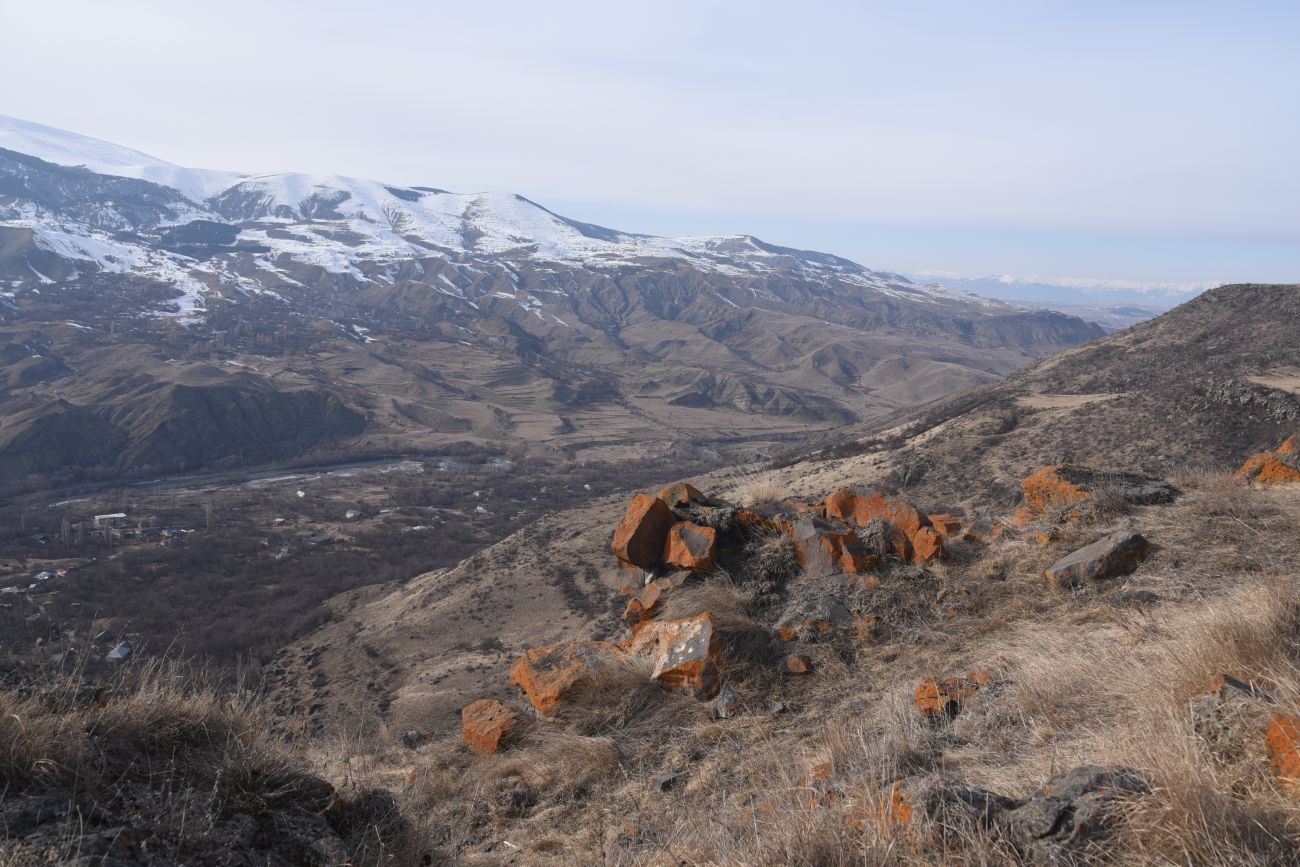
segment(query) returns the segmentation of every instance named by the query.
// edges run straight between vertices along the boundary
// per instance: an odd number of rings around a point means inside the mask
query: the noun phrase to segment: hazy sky
[[[629,230],[669,234],[748,232],[777,243],[836,252],[880,268],[967,274],[1007,273],[1161,281],[1300,280],[1300,3],[1103,0],[1008,2],[665,2],[417,2],[413,0],[209,2],[0,0],[5,45],[0,54],[0,112],[114,141],[184,165],[256,171],[293,169],[463,190],[517,191],[571,217]]]

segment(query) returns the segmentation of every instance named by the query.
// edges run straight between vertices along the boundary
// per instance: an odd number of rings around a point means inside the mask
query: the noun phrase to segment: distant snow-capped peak
[[[362,281],[378,267],[431,256],[540,263],[598,271],[643,266],[651,259],[680,259],[698,269],[748,279],[780,274],[842,287],[836,291],[864,290],[923,303],[954,303],[976,308],[1008,308],[1007,304],[947,286],[917,284],[897,274],[872,271],[852,261],[827,254],[778,247],[749,236],[661,237],[623,232],[565,218],[524,197],[507,193],[454,193],[432,187],[404,187],[361,178],[288,172],[255,174],[185,168],[132,149],[20,119],[0,116],[0,147],[61,166],[82,167],[98,174],[145,181],[173,190],[177,197],[147,225],[130,222],[141,219],[105,202],[90,220],[82,212],[54,214],[22,202],[0,213],[4,223],[34,230],[39,247],[113,271],[128,269],[171,283],[189,298],[188,309],[200,309],[204,287],[230,279],[221,262],[191,260],[178,253],[140,243],[130,232],[204,220],[231,225],[263,271],[275,273],[280,256]]]

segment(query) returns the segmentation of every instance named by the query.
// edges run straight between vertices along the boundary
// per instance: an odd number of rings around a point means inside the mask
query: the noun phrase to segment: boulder
[[[1048,516],[1077,520],[1092,511],[1099,492],[1115,495],[1132,505],[1149,505],[1171,502],[1178,494],[1177,489],[1162,480],[1136,473],[1102,470],[1073,465],[1049,465],[1041,468],[1022,481],[1024,507],[1016,513],[1015,524],[1022,526]]]
[[[707,571],[712,569],[715,563],[717,540],[717,532],[711,527],[703,527],[690,522],[681,522],[673,525],[668,532],[662,555],[663,562],[672,568],[689,571]]]
[[[462,709],[462,724],[466,746],[472,752],[482,754],[498,752],[506,743],[510,735],[518,725],[519,719],[518,714],[513,710],[492,699],[480,699]]]
[[[680,482],[663,487],[657,497],[672,509],[685,508],[693,505],[702,506],[708,506],[712,504],[711,500],[691,484],[684,482]]]
[[[919,566],[940,558],[945,554],[944,537],[931,527],[920,527],[911,538],[913,554],[912,561]]]
[[[1081,766],[1053,777],[1024,803],[1006,815],[1003,823],[1009,839],[1027,855],[1031,863],[1048,864],[1069,863],[1071,856],[1109,835],[1123,800],[1151,791],[1146,782],[1132,770],[1118,767]]]
[[[1294,793],[1300,794],[1300,717],[1284,714],[1274,714],[1270,719],[1266,733],[1266,743],[1270,766],[1282,786]]]
[[[983,688],[992,684],[992,677],[989,672],[977,669],[969,672],[963,676],[951,676],[942,678],[928,677],[919,684],[914,691],[913,699],[915,707],[924,717],[933,721],[937,721],[954,717],[961,711],[962,705],[970,700]]]
[[[832,521],[810,514],[804,514],[781,521],[780,525],[794,543],[797,563],[809,575],[817,577],[843,572],[846,563],[851,566],[868,562],[867,552],[854,548],[852,553],[846,556],[846,549],[855,545],[857,539],[852,529],[837,521]]]
[[[658,565],[662,556],[669,530],[677,520],[671,509],[660,499],[639,493],[631,501],[615,531],[611,546],[614,553],[624,563],[649,569]]]
[[[629,653],[648,658],[653,664],[652,677],[671,689],[687,691],[699,698],[711,698],[719,691],[722,657],[721,643],[716,624],[710,614],[702,613],[691,617],[672,621],[653,620],[646,623],[635,633],[629,645]]]
[[[1300,442],[1294,434],[1286,440],[1275,452],[1266,451],[1252,455],[1234,475],[1238,478],[1242,478],[1257,484],[1266,485],[1300,482]]]
[[[1139,563],[1149,555],[1151,547],[1145,537],[1135,531],[1123,530],[1104,537],[1062,558],[1047,569],[1045,574],[1050,585],[1054,588],[1067,588],[1081,585],[1087,582],[1105,579],[1133,572]]]
[[[624,655],[615,645],[600,641],[573,641],[531,649],[511,664],[508,679],[522,690],[535,709],[544,716],[554,716],[560,702],[575,689],[588,682],[600,667],[619,661]]]

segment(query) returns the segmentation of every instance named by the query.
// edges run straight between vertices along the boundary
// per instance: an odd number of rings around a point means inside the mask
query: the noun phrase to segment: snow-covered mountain
[[[108,271],[130,270],[172,283],[183,294],[177,311],[193,316],[213,283],[230,279],[229,262],[169,252],[130,234],[175,229],[204,220],[238,228],[224,246],[246,249],[256,267],[275,274],[281,257],[362,281],[374,278],[374,269],[435,254],[453,261],[468,257],[526,261],[601,270],[643,266],[647,260],[677,259],[699,270],[739,277],[781,274],[834,282],[891,297],[924,303],[958,303],[991,310],[1009,310],[1010,306],[936,285],[920,286],[897,274],[875,272],[836,256],[776,247],[748,236],[664,238],[618,231],[565,218],[521,196],[507,193],[453,193],[430,187],[402,187],[357,178],[286,173],[252,175],[181,167],[130,149],[18,119],[0,116],[0,148],[59,166],[80,167],[97,174],[146,182],[134,192],[158,200],[152,209],[128,208],[111,197],[90,208],[79,202],[74,210],[34,195],[0,208],[3,224],[33,230],[36,247]],[[9,166],[10,188],[24,170]],[[245,274],[238,285],[261,281],[256,274]],[[289,230],[310,226],[307,237]]]
[[[429,450],[449,442],[607,450],[621,444],[780,435],[861,418],[994,378],[1035,356],[1097,336],[1101,330],[1076,318],[1020,307],[867,267],[833,255],[778,247],[749,236],[665,238],[618,231],[562,217],[518,194],[464,193],[345,177],[287,173],[254,175],[184,168],[130,149],[19,120],[0,117],[0,480],[67,466],[175,470],[224,461],[266,460],[319,448],[323,436],[336,449]]]

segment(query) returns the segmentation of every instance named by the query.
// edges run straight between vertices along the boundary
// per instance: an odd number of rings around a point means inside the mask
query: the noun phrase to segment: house
[[[126,526],[128,522],[127,516],[124,512],[95,515],[93,521],[95,527],[101,529],[106,527],[117,528]]]

